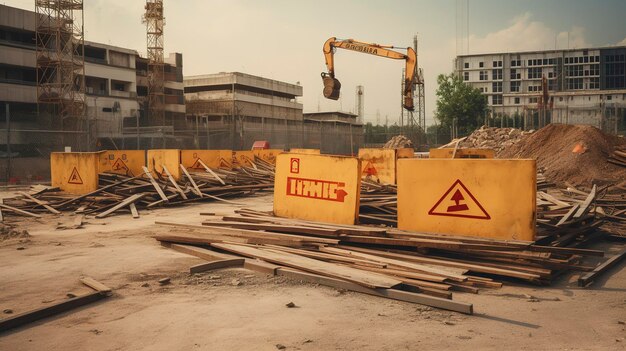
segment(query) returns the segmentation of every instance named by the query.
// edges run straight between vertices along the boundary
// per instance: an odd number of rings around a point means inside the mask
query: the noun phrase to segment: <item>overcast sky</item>
[[[375,123],[378,115],[382,124],[387,117],[390,124],[398,121],[400,114],[400,85],[403,62],[342,50],[335,54],[336,77],[342,82],[342,97],[338,102],[323,99],[320,73],[326,70],[321,46],[328,37],[352,38],[367,42],[410,47],[414,34],[419,36],[418,61],[425,72],[427,124],[432,124],[436,98],[436,78],[438,74],[452,72],[454,55],[467,53],[468,40],[462,38],[469,28],[469,53],[530,50],[591,46],[626,45],[626,0],[516,0],[469,0],[469,16],[465,0],[442,0],[438,1],[400,0],[377,1],[369,0],[165,0],[165,52],[183,52],[184,75],[193,75],[237,71],[293,83],[300,82],[304,89],[303,103],[305,112],[321,110],[355,111],[355,89],[358,84],[365,86],[365,119]],[[141,22],[145,0],[85,0],[85,39],[146,52],[145,26]],[[0,0],[4,4],[34,11],[34,0]],[[457,14],[463,19],[457,29]],[[469,26],[464,21],[469,17]]]

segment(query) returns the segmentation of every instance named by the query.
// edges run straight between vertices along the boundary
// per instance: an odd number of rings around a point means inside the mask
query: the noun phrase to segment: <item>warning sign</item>
[[[366,165],[363,170],[363,175],[365,175],[367,177],[377,176],[378,174],[378,173],[371,161],[368,161]]]
[[[118,158],[114,163],[112,167],[112,170],[116,173],[122,173],[126,175],[127,176],[132,177],[134,176],[131,170],[130,169],[122,159],[123,158]]]
[[[74,167],[68,181],[69,184],[83,184],[83,181],[76,167]]]
[[[339,224],[354,224],[358,218],[361,174],[360,162],[357,158],[348,157],[283,153],[278,155],[277,159],[274,192],[274,214],[280,217],[293,218]]]
[[[203,162],[200,158],[197,158],[193,164],[190,168],[196,170],[205,170],[204,166],[200,163]]]
[[[461,181],[458,178],[430,210],[427,214],[438,216],[448,216],[489,220],[490,216],[481,204]]]

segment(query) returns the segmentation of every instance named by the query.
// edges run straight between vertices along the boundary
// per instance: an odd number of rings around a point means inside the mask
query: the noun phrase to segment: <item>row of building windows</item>
[[[542,67],[533,67],[527,69],[527,75],[528,79],[541,79],[542,77],[543,71]]]
[[[565,57],[565,64],[570,64],[589,63],[599,63],[600,61],[600,56],[582,56],[578,57]]]
[[[607,64],[609,63],[605,64],[605,73],[607,76],[616,75],[624,75],[625,71],[624,64],[613,64],[615,63]]]
[[[503,67],[503,61],[493,61],[492,63],[492,67]],[[470,67],[470,63],[468,62],[464,62],[464,67],[465,69],[469,69]],[[479,62],[479,68],[484,68],[484,62]]]
[[[605,61],[608,62],[624,62],[625,60],[625,55],[621,54],[622,55],[606,55],[605,57]]]
[[[528,62],[528,66],[538,66],[553,65],[556,63],[556,59],[554,58],[545,58],[543,59],[529,59]]]

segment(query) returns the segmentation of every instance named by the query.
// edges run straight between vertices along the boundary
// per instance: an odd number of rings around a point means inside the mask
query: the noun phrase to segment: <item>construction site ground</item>
[[[475,315],[467,315],[274,277],[241,269],[228,269],[193,275],[189,275],[189,267],[204,261],[161,246],[152,236],[180,230],[154,225],[156,219],[197,225],[205,218],[200,212],[229,214],[239,207],[267,210],[272,209],[272,196],[267,194],[236,200],[244,204],[240,206],[215,202],[142,212],[139,220],[123,214],[100,220],[92,219],[81,229],[57,230],[58,222],[72,224],[73,215],[47,216],[42,220],[9,219],[32,235],[27,239],[11,239],[0,243],[0,312],[9,308],[16,314],[64,300],[69,292],[79,295],[90,291],[77,280],[82,276],[89,276],[112,288],[113,296],[68,312],[0,334],[0,350],[276,350],[284,345],[286,350],[409,350],[422,349],[617,350],[626,349],[626,270],[623,262],[590,288],[578,288],[576,274],[562,276],[549,288],[505,282],[503,289],[482,291],[478,294],[455,293],[455,300],[474,303]],[[171,284],[160,286],[157,280],[170,276]],[[286,308],[288,302],[294,302],[296,308]]]

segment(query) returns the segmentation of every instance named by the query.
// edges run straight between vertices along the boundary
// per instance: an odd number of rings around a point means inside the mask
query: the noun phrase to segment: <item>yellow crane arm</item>
[[[406,60],[405,78],[403,95],[404,99],[403,107],[413,112],[414,108],[413,95],[414,85],[417,73],[416,67],[417,63],[416,51],[411,47],[408,47],[406,54],[391,50],[396,47],[362,42],[351,39],[342,40],[338,40],[333,36],[324,43],[323,50],[328,71],[322,73],[324,85],[324,96],[329,99],[338,100],[341,86],[339,81],[335,78],[334,61],[334,54],[335,48],[339,48],[393,59]]]

